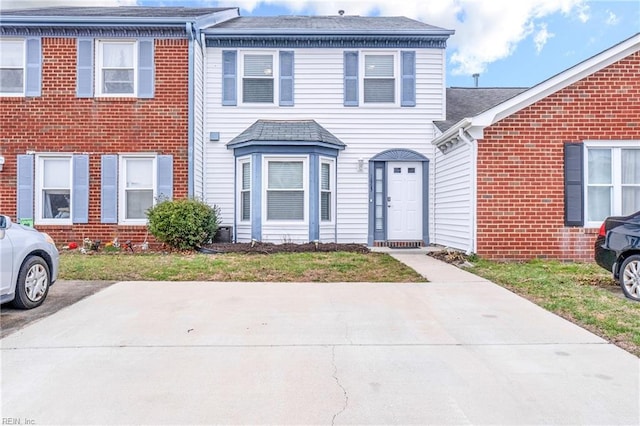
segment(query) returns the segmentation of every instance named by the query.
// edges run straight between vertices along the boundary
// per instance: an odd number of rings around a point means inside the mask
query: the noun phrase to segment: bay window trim
[[[322,224],[333,224],[335,221],[336,212],[335,191],[336,180],[335,177],[336,175],[335,160],[331,158],[322,157],[320,158],[319,181],[319,199],[318,210],[319,222]],[[329,193],[329,220],[322,219],[322,201],[323,193]],[[325,164],[329,165],[329,186],[328,190],[323,189],[322,184],[322,166]]]
[[[253,174],[251,156],[237,158],[237,173],[236,182],[238,182],[237,201],[237,221],[241,223],[251,223],[253,210],[252,196],[253,186]],[[244,218],[243,201],[243,194],[248,192],[249,202],[248,218]],[[244,164],[249,168],[248,189],[243,188],[244,179],[243,170]]]

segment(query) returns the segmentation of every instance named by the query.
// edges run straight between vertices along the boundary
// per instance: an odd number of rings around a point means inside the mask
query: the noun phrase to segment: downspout
[[[188,39],[188,131],[188,185],[188,198],[194,197],[194,176],[195,172],[194,155],[195,132],[194,127],[194,114],[195,110],[194,105],[194,70],[195,64],[193,48],[194,50],[194,32],[193,23],[187,21],[186,26],[186,31]]]
[[[477,144],[472,140],[467,137],[463,128],[459,128],[458,133],[458,137],[469,146],[471,153],[470,180],[469,178],[471,203],[470,208],[471,234],[469,245],[466,251],[466,254],[475,253],[477,249],[476,245],[477,231],[477,223],[476,219],[477,213],[477,201],[476,197],[477,191]]]

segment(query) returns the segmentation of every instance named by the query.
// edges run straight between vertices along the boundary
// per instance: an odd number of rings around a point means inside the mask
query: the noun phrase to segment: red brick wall
[[[102,154],[149,152],[174,155],[174,198],[187,197],[188,99],[188,40],[155,40],[155,97],[151,99],[111,98],[76,99],[76,38],[42,38],[43,65],[42,74],[42,96],[37,98],[1,98],[0,120],[1,128],[0,154],[6,158],[4,170],[0,172],[0,212],[16,219],[16,155],[29,151],[44,152],[88,153],[90,157],[90,176],[89,223],[66,226],[36,226],[52,235],[58,244],[64,245],[71,241],[79,242],[85,237],[107,241],[117,236],[122,241],[129,239],[137,243],[143,242],[146,232],[146,226],[124,226],[100,224],[100,163]]]
[[[482,140],[478,144],[477,253],[485,257],[499,259],[555,258],[565,260],[592,260],[594,240],[598,230],[564,226],[564,190],[563,143],[590,140],[640,140],[640,53],[636,53],[522,110],[486,129]]]

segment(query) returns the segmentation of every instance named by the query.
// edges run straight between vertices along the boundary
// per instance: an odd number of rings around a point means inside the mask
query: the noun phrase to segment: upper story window
[[[274,103],[274,93],[275,88],[274,69],[275,62],[273,53],[263,54],[251,54],[243,54],[242,98],[243,103]]]
[[[343,106],[348,107],[356,107],[362,105],[392,107],[398,106],[403,107],[416,107],[416,51],[345,51],[343,67],[343,93],[344,97]]]
[[[363,85],[363,101],[365,104],[370,103],[395,103],[396,84],[395,55],[391,54],[364,54]]]
[[[137,67],[137,43],[134,41],[99,41],[97,47],[96,87],[98,95],[107,96],[135,96],[137,85],[136,73]]]
[[[20,96],[24,95],[25,87],[25,44],[24,40],[3,40],[0,40],[0,93],[4,96]]]
[[[262,105],[294,106],[294,51],[273,51],[251,50],[247,51],[225,50],[222,53],[222,105],[229,106],[234,106],[246,104],[251,106]]]

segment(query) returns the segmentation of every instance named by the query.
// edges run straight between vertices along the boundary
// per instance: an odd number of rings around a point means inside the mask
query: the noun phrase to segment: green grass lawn
[[[338,252],[277,253],[268,255],[231,253],[214,255],[196,254],[102,254],[84,255],[77,253],[63,253],[61,257],[60,279],[69,280],[154,281],[227,281],[304,282],[426,282],[424,278],[408,267],[386,254],[377,253]]]
[[[640,303],[625,299],[618,285],[607,271],[592,263],[566,263],[544,260],[535,260],[524,263],[515,263],[492,262],[480,259],[472,259],[474,267],[467,270],[503,286],[545,308],[585,328],[640,357]]]

